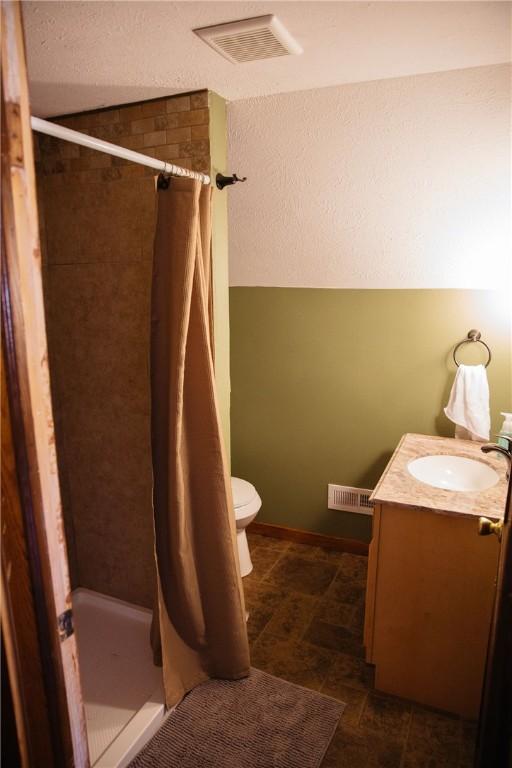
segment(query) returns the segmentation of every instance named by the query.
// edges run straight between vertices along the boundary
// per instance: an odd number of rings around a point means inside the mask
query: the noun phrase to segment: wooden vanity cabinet
[[[365,621],[366,660],[375,666],[375,686],[378,690],[470,718],[478,717],[491,615],[493,606],[499,549],[499,542],[495,536],[478,536],[478,517],[444,514],[385,503],[375,505],[373,535],[370,546]]]

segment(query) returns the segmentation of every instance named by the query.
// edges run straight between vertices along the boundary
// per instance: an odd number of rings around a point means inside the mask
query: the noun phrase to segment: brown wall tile
[[[159,145],[165,144],[166,140],[166,133],[165,129],[160,131],[155,131],[148,133],[144,133],[144,145],[147,147],[151,147]]]
[[[61,142],[61,146],[59,148],[60,153],[61,157],[66,158],[77,158],[80,154],[78,145],[67,142]]]
[[[114,109],[110,110],[106,110],[100,111],[94,114],[94,118],[91,123],[92,126],[102,126],[111,124],[119,122],[120,114],[118,109]]]
[[[147,102],[142,104],[142,114],[145,116],[152,116],[161,115],[166,113],[166,99],[160,100]]]
[[[146,133],[151,132],[155,130],[155,122],[154,118],[142,118],[144,119],[133,121],[131,124],[131,132],[135,134],[142,133]]]
[[[173,112],[172,114],[156,116],[155,119],[155,128],[158,130],[169,128],[174,128],[178,126],[178,114]]]
[[[166,104],[167,112],[187,112],[191,109],[190,100],[190,96],[175,96],[168,99]]]
[[[185,141],[189,141],[191,138],[191,127],[182,127],[180,128],[173,128],[167,131],[167,137],[166,139],[167,143],[173,143]]]
[[[192,110],[200,109],[208,107],[208,91],[203,91],[190,95],[190,105]]]
[[[144,134],[134,134],[136,135],[131,135],[120,137],[116,140],[116,143],[126,148],[136,150],[144,146]]]
[[[167,144],[167,145],[156,147],[152,153],[153,156],[159,159],[166,160],[170,160],[176,164],[177,158],[179,157],[180,153],[179,145],[175,144]]]
[[[180,144],[180,153],[186,156],[191,156],[196,157],[201,156],[205,156],[209,154],[209,142],[206,140],[202,140],[198,141],[186,142]]]
[[[194,125],[190,127],[191,133],[191,140],[209,139],[209,127],[206,123],[202,125]]]
[[[201,158],[192,158],[192,162],[191,166],[192,170],[194,170],[202,173],[209,174],[210,172],[210,162],[209,158]]]
[[[198,110],[194,110],[183,112],[178,113],[178,126],[189,126],[201,124],[208,124],[208,109],[200,109]]]
[[[144,116],[142,110],[142,105],[137,105],[123,107],[119,110],[120,114],[120,120],[124,122],[128,122],[135,121],[142,118]]]

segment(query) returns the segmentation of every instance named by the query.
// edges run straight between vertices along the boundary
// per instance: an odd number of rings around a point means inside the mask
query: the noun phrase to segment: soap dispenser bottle
[[[512,440],[512,413],[502,412],[501,411],[501,415],[505,417],[502,427],[498,436],[498,445],[508,450],[510,445],[509,441]]]

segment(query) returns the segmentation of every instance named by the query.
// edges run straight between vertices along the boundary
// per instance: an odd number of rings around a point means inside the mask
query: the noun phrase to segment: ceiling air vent
[[[294,55],[302,53],[302,49],[279,20],[273,14],[193,30],[197,35],[220,54],[233,63],[241,63],[289,55]]]

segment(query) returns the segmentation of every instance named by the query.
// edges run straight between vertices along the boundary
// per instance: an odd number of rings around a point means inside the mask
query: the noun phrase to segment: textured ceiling
[[[501,63],[510,60],[510,2],[255,2],[83,2],[75,0],[66,2],[27,1],[23,3],[33,113],[43,117],[152,98],[206,87],[231,100],[334,85]],[[204,26],[274,12],[304,48],[302,55],[234,65],[218,55],[191,32],[194,27]]]

